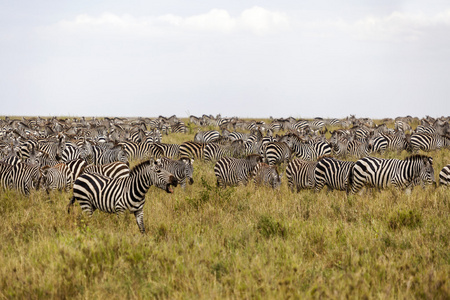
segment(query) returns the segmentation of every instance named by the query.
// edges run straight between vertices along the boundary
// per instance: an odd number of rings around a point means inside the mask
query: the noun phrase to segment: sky
[[[304,0],[250,1],[188,1],[176,0],[154,1],[82,0],[76,1],[56,0],[30,1],[1,0],[0,5],[0,115],[19,116],[98,116],[151,117],[176,115],[182,117],[220,114],[224,117],[258,118],[281,117],[308,118],[343,118],[350,115],[378,119],[409,115],[417,117],[450,116],[450,1],[419,1],[371,0],[364,1]]]

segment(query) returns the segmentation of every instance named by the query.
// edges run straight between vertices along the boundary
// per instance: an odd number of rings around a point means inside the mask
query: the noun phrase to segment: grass
[[[408,299],[415,298],[448,299],[450,295],[450,198],[448,189],[428,187],[424,190],[417,186],[410,195],[392,189],[347,197],[344,192],[332,191],[290,193],[284,176],[280,190],[276,191],[266,188],[256,188],[252,183],[247,186],[223,189],[216,188],[213,164],[196,160],[194,170],[194,185],[176,189],[172,195],[152,187],[147,196],[144,219],[148,233],[140,234],[133,215],[114,216],[96,211],[91,219],[83,216],[77,204],[69,215],[66,209],[71,194],[57,192],[47,195],[40,190],[25,198],[12,190],[0,193],[0,298],[144,299],[155,298],[159,299],[288,298],[331,298]],[[432,152],[437,179],[440,168],[450,162],[450,150]],[[164,136],[165,142],[179,142],[193,138],[193,134]],[[406,157],[406,152],[388,156]]]

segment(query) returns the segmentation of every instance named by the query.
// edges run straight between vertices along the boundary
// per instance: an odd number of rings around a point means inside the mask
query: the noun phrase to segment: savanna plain
[[[144,209],[145,234],[140,234],[132,213],[116,216],[96,211],[90,219],[82,213],[77,203],[69,214],[66,209],[72,193],[35,191],[26,197],[14,191],[0,191],[0,298],[41,299],[225,299],[295,299],[314,298],[337,299],[450,299],[450,189],[442,187],[415,187],[409,195],[393,188],[349,196],[344,192],[323,190],[318,193],[308,190],[293,193],[288,189],[285,174],[280,189],[257,187],[252,182],[245,186],[217,188],[213,168],[215,163],[196,160],[194,164],[194,184],[169,194],[152,186],[148,192]],[[450,149],[423,153],[432,156],[436,179],[442,167],[450,163]],[[188,134],[171,134],[162,138],[165,143],[180,143],[193,139],[195,132],[191,127]],[[404,158],[411,154],[405,151],[374,155],[386,158]]]

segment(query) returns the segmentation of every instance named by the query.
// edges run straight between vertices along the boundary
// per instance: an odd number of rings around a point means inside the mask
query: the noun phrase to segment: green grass
[[[0,298],[142,299],[157,298],[163,299],[292,298],[448,299],[450,295],[450,189],[416,187],[410,195],[392,189],[347,197],[344,192],[289,192],[285,178],[279,191],[253,186],[217,189],[212,164],[196,160],[194,172],[194,185],[176,189],[173,195],[152,187],[147,196],[144,219],[148,233],[140,234],[133,215],[128,214],[118,217],[96,211],[91,219],[82,215],[78,204],[69,215],[66,209],[71,193],[34,192],[26,198],[13,191],[0,192]],[[450,162],[450,150],[432,152],[437,179],[440,168]],[[179,143],[194,136],[188,135],[168,135],[163,141]],[[402,158],[409,154],[405,153],[388,155]]]

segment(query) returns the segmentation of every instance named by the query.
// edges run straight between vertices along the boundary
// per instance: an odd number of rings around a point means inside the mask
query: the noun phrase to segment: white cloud
[[[63,20],[45,28],[41,28],[40,32],[44,34],[61,33],[84,34],[103,34],[107,33],[124,34],[135,36],[164,36],[168,33],[179,32],[189,32],[224,33],[222,34],[234,33],[243,31],[258,35],[263,35],[285,30],[289,29],[289,17],[284,13],[269,10],[259,7],[253,7],[242,12],[239,16],[235,17],[231,16],[227,10],[221,9],[213,9],[206,13],[192,16],[183,17],[172,14],[157,16],[136,17],[129,15],[118,15],[111,13],[104,13],[97,17],[86,14],[77,15],[73,20]]]
[[[412,41],[417,40],[423,36],[429,31],[437,27],[444,26],[446,27],[450,25],[450,10],[431,16],[420,13],[394,12],[387,16],[383,17],[376,17],[372,16],[366,17],[354,23],[351,27],[351,29],[355,37],[359,39],[370,40],[389,40]]]
[[[244,10],[237,16],[233,16],[225,9],[213,9],[206,13],[184,17],[172,14],[153,16],[136,17],[131,15],[118,15],[111,13],[104,13],[99,16],[93,16],[85,14],[78,15],[72,20],[63,20],[40,30],[41,34],[47,35],[57,34],[61,35],[70,34],[85,36],[96,35],[110,36],[145,37],[169,37],[174,35],[192,33],[215,33],[224,34],[245,33],[255,35],[268,35],[281,32],[292,32],[299,36],[308,36],[324,38],[346,36],[359,40],[390,41],[415,41],[426,35],[429,31],[439,27],[447,30],[450,25],[450,9],[434,15],[426,15],[422,13],[394,12],[386,16],[364,16],[354,22],[343,19],[306,21],[284,12],[274,11],[255,6],[249,9]]]

